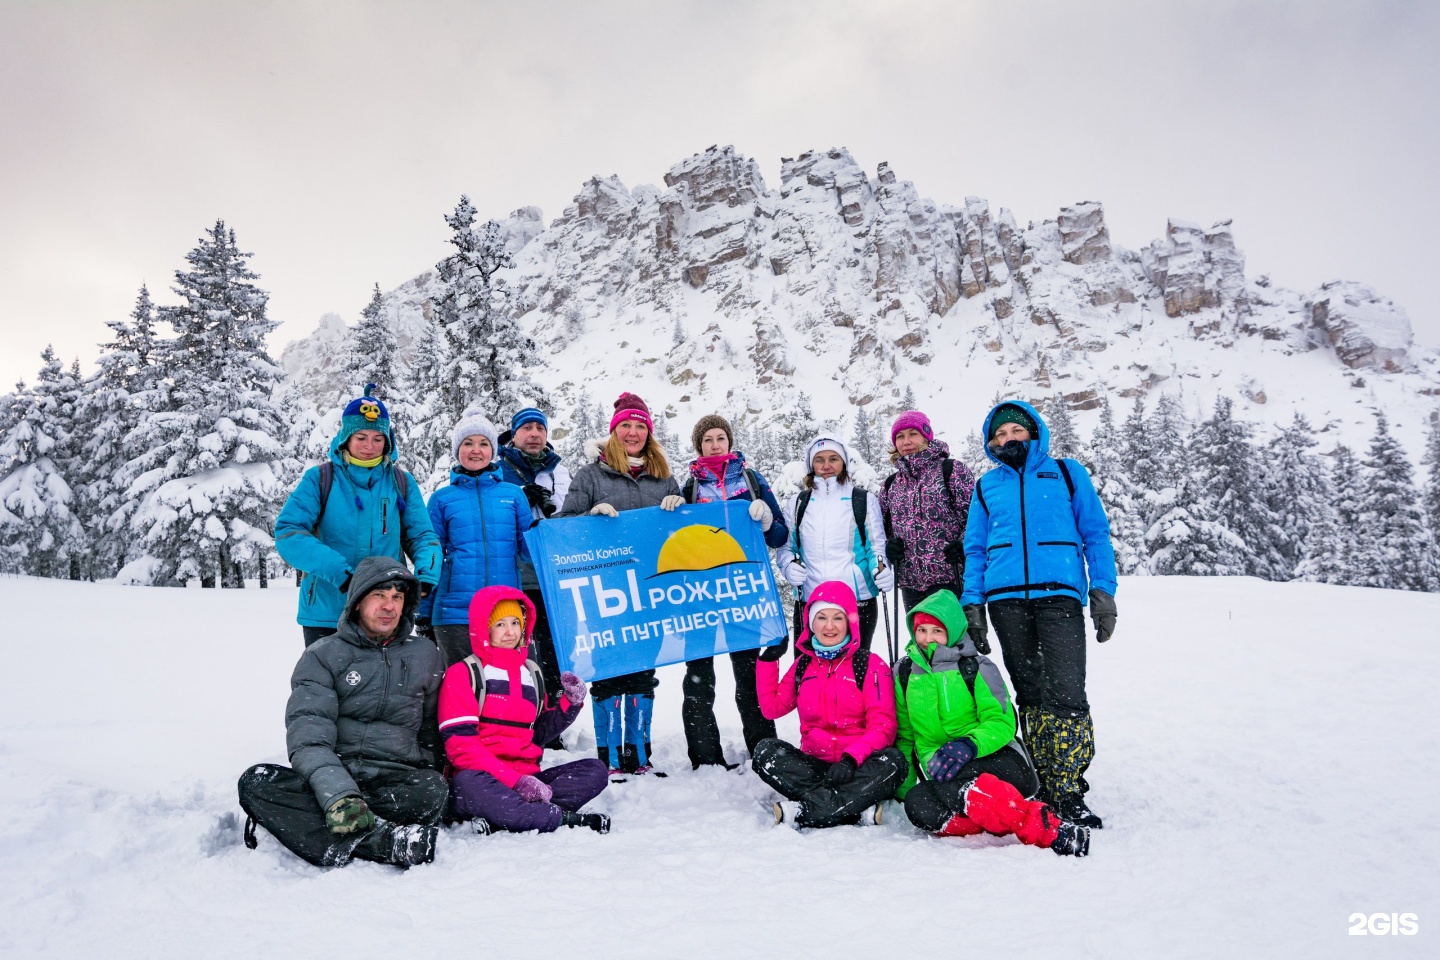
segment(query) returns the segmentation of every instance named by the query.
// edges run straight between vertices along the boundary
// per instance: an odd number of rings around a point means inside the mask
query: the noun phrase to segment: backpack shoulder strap
[[[1067,487],[1070,498],[1073,502],[1075,494],[1075,485],[1066,459],[1062,458],[1056,460]]]
[[[803,653],[797,649],[794,666],[794,682],[797,694],[801,684],[813,658],[811,655]]]
[[[951,483],[955,462],[953,458],[947,456],[941,461],[942,477],[942,484],[947,500],[950,505],[952,512],[958,516],[959,512],[955,499]]]
[[[794,546],[792,552],[804,563],[803,551],[801,544],[800,530],[804,515],[810,501],[813,491],[809,489],[802,489],[797,496],[794,521],[794,528],[792,532]]]
[[[882,496],[888,499],[893,484],[899,472],[892,474],[883,481],[882,488]],[[893,532],[889,516],[882,507],[882,513],[887,539],[893,538]]]
[[[744,468],[744,472],[752,500],[758,500],[762,499],[762,491],[764,488],[757,473],[748,466]]]
[[[485,684],[483,678],[483,665],[476,655],[472,653],[463,660],[469,671],[471,682],[472,690],[477,702],[477,718],[483,714],[483,705],[485,697]]]
[[[983,476],[976,480],[974,487],[975,495],[981,507],[988,515],[989,511],[983,493],[982,485],[983,481]]]
[[[854,519],[862,547],[868,545],[868,532],[866,524],[868,512],[868,491],[859,487],[852,487],[851,506]]]
[[[393,477],[397,493],[397,510],[402,513],[406,508],[406,496],[408,492],[408,484],[407,475],[403,468],[397,462],[392,464]]]
[[[868,670],[870,658],[870,652],[862,648],[852,654],[852,666],[854,678],[857,689],[862,690]]]
[[[548,694],[541,669],[535,661],[526,659],[525,667],[529,672],[537,693],[537,715],[546,705]]]
[[[314,526],[317,531],[325,513],[331,489],[334,482],[334,464],[328,459],[320,465],[318,498],[319,506]]]
[[[964,679],[973,702],[975,695],[975,689],[976,677],[979,671],[979,663],[976,657],[962,657],[959,663],[959,671]]]
[[[908,694],[908,684],[911,678],[913,667],[913,661],[907,656],[900,664],[897,670],[897,674],[901,689],[902,699]]]
[[[696,479],[692,476],[685,483],[682,488],[682,495],[686,503],[694,503],[697,487]]]

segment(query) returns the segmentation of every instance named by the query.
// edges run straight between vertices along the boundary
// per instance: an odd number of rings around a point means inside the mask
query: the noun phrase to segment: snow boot
[[[955,814],[934,834],[939,837],[955,836],[959,837],[976,835],[985,831],[980,826],[962,814]]]
[[[610,831],[611,823],[610,818],[606,815],[598,813],[588,813],[584,814],[568,811],[562,811],[562,825],[569,827],[584,827],[603,835]]]
[[[798,829],[798,821],[801,811],[800,805],[797,801],[783,800],[774,802],[772,806],[775,824],[785,824]]]
[[[1089,809],[1082,794],[1076,793],[1060,797],[1050,803],[1060,817],[1065,820],[1092,829],[1103,829],[1103,820]]]
[[[883,805],[878,803],[874,807],[863,811],[859,816],[857,823],[860,826],[878,826],[882,825],[883,815]]]
[[[394,865],[402,868],[433,862],[437,839],[439,826],[428,824],[401,825],[378,819],[377,826],[368,832],[355,846],[351,855],[355,858]]]
[[[1050,848],[1058,855],[1065,856],[1083,857],[1088,855],[1090,840],[1090,831],[1088,827],[1067,821],[1061,821],[1058,826],[1055,840],[1050,844]]]
[[[613,775],[621,773],[621,754],[623,747],[622,697],[592,698],[592,705],[598,757]]]
[[[996,835],[1014,834],[1021,842],[1034,846],[1050,847],[1058,836],[1061,819],[1046,805],[1037,801],[1026,800],[1014,786],[987,772],[960,788],[964,806],[963,815],[984,831]]]

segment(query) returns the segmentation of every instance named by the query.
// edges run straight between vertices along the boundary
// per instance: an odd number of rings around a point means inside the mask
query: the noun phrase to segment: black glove
[[[968,625],[967,632],[971,640],[980,654],[987,654],[991,651],[988,639],[988,623],[986,609],[983,605],[964,605],[963,609]]]
[[[421,582],[419,586],[419,595],[421,599],[423,599],[429,596],[433,589],[433,585]]]
[[[850,782],[853,778],[857,768],[856,762],[852,756],[844,754],[839,762],[831,764],[825,775],[826,783],[831,786],[838,786]]]
[[[415,633],[423,637],[433,641],[435,636],[431,618],[427,617],[417,617],[415,623]]]
[[[338,589],[342,595],[347,595],[351,584],[352,576],[351,574],[347,574],[345,578],[339,586]]]
[[[1112,635],[1116,625],[1117,613],[1114,597],[1110,594],[1097,588],[1089,590],[1089,596],[1092,620],[1096,631],[1097,642],[1106,642]]]
[[[757,659],[768,662],[780,661],[788,648],[788,637],[785,637],[780,644],[761,648]]]
[[[897,569],[904,556],[905,550],[905,542],[903,538],[897,537],[893,537],[887,541],[885,552],[891,567]]]
[[[958,566],[963,564],[965,559],[965,549],[962,541],[957,540],[948,542],[943,546],[943,554],[947,563]]]
[[[548,488],[533,483],[524,485],[523,490],[529,503],[532,507],[539,508],[544,516],[549,517],[557,510],[552,500],[552,493]]]

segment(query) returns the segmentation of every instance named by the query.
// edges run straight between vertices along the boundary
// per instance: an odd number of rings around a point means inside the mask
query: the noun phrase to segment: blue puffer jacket
[[[430,618],[434,624],[467,624],[470,602],[475,593],[485,586],[502,585],[520,588],[519,560],[528,557],[522,534],[535,523],[530,506],[521,487],[503,481],[499,465],[493,463],[476,477],[455,468],[451,472],[448,485],[434,492],[429,502],[430,518],[445,554],[438,588],[422,601],[417,616]]]
[[[1117,573],[1106,513],[1086,469],[1074,459],[1057,461],[1049,456],[1049,430],[1036,410],[1021,401],[1006,401],[992,409],[983,422],[982,437],[989,438],[991,420],[1001,406],[1012,405],[1023,409],[1037,424],[1039,437],[1027,443],[1027,457],[1022,473],[1001,462],[987,443],[985,452],[999,466],[983,475],[974,487],[964,539],[966,558],[962,604],[975,604],[1003,599],[1030,599],[1054,595],[1075,596],[1085,605],[1091,585],[1114,595]],[[1073,484],[1073,497],[1064,475],[1067,471]]]
[[[393,461],[388,457],[373,469],[346,464],[339,448],[349,435],[342,430],[331,443],[330,456],[334,475],[323,517],[320,513],[320,466],[308,469],[281,509],[274,530],[276,550],[286,563],[305,574],[300,589],[298,621],[303,626],[336,627],[346,601],[339,588],[365,556],[386,556],[402,563],[408,556],[421,583],[433,586],[440,576],[441,552],[418,483],[405,472],[406,490],[397,490]]]

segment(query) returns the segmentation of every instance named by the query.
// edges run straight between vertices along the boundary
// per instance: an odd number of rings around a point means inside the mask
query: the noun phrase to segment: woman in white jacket
[[[852,586],[858,601],[862,648],[868,650],[878,619],[877,596],[894,588],[894,573],[884,562],[886,541],[880,507],[876,495],[855,486],[848,475],[849,452],[842,441],[823,435],[810,443],[805,457],[810,470],[804,480],[804,489],[789,500],[783,511],[791,533],[785,545],[776,549],[776,559],[787,581],[798,589],[795,634],[800,635],[799,613],[815,587],[824,582],[837,580]]]

